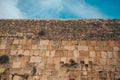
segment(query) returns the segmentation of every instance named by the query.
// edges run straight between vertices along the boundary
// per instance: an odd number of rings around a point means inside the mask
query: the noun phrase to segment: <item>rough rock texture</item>
[[[41,39],[58,40],[120,40],[120,20],[112,20],[96,19],[92,19],[94,20],[88,19],[90,20],[0,20],[0,39],[5,38],[24,38],[31,39],[29,38],[36,39]]]
[[[120,78],[120,20],[101,20],[97,19],[99,20],[0,20],[0,80],[119,80]]]

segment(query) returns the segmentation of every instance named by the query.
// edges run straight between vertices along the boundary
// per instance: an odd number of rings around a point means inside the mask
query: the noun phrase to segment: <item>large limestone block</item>
[[[21,49],[19,50],[18,50],[17,54],[20,55],[24,55],[23,52],[23,50]]]
[[[54,57],[55,55],[55,50],[51,50],[53,51],[50,51],[50,57]]]
[[[88,51],[88,46],[78,46],[78,50]]]
[[[0,49],[6,49],[6,47],[7,49],[6,44],[2,44],[4,45],[0,45]]]
[[[24,50],[23,53],[23,55],[28,56],[30,55],[30,50]]]
[[[114,49],[112,50],[116,51],[120,51],[120,48],[116,46],[112,48]]]
[[[18,44],[19,42],[20,41],[15,39],[13,42],[13,44]]]
[[[38,46],[36,45],[32,45],[32,49],[38,49]]]
[[[90,54],[90,58],[95,58],[96,53],[94,52],[96,51],[91,51],[89,52]]]
[[[41,57],[37,56],[33,56],[30,58],[30,62],[41,62]]]
[[[41,40],[40,43],[40,45],[48,45],[49,44],[49,40]]]
[[[24,45],[26,45],[27,40],[25,39],[21,39],[23,40],[19,40],[19,44]]]
[[[75,48],[75,46],[64,46],[64,49],[67,50],[74,50]]]
[[[101,51],[101,58],[105,58],[104,59],[108,57],[107,52],[105,51]]]
[[[33,50],[33,55],[35,56],[39,56],[39,52],[40,54],[39,50]]]
[[[45,50],[47,50],[48,46],[46,45],[38,45],[38,49]]]
[[[65,57],[61,57],[60,61],[66,63],[67,62],[67,58]]]
[[[10,55],[16,55],[18,50],[11,50],[10,53]]]
[[[13,62],[12,68],[20,68],[21,66],[21,62]]]
[[[79,57],[79,51],[78,50],[75,50],[73,51],[74,57]]]
[[[20,76],[15,76],[14,75],[13,80],[25,80]]]
[[[107,54],[108,52],[108,58],[113,58],[113,52],[108,51]]]

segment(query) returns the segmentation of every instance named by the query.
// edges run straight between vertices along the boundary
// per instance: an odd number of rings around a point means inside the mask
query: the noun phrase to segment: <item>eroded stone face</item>
[[[25,79],[32,80],[37,79],[35,80],[43,79],[43,78],[47,80],[62,79],[66,79],[73,78],[76,80],[80,78],[81,80],[85,76],[95,76],[92,78],[96,79],[97,76],[102,75],[102,73],[107,73],[107,75],[112,75],[110,73],[116,73],[116,77],[119,78],[119,63],[120,59],[119,54],[119,47],[117,43],[119,42],[115,41],[114,42],[114,46],[110,46],[113,45],[113,40],[112,42],[110,45],[106,45],[107,43],[106,44],[107,41],[99,42],[103,43],[102,45],[102,49],[103,48],[109,47],[105,50],[101,49],[95,49],[101,47],[100,43],[99,45],[96,44],[100,41],[85,41],[85,44],[84,41],[67,41],[56,42],[47,40],[40,40],[36,42],[34,40],[34,44],[31,40],[31,42],[28,40],[20,40],[15,41],[15,39],[8,48],[11,50],[1,48],[0,51],[0,55],[5,54],[6,54],[7,51],[10,58],[10,59],[9,63],[3,64],[1,64],[0,69],[1,76],[2,75],[7,75],[8,72],[9,74],[10,72],[9,76],[15,75],[13,76],[13,80],[21,80]],[[58,49],[60,48],[51,48],[53,49],[43,47],[40,50],[39,45],[42,46],[61,46],[61,45],[65,48]],[[26,42],[28,42],[33,44],[28,44],[31,46],[34,46],[29,49],[25,49]],[[21,44],[21,48],[10,48],[14,45],[16,45],[16,47],[19,47]],[[5,42],[0,44],[1,45],[7,46],[8,44]],[[105,78],[108,79],[112,79],[115,77],[113,76],[112,78],[109,76]],[[76,45],[76,43],[81,43],[80,45]],[[69,60],[73,59],[74,61],[72,62]],[[66,42],[65,43],[64,46],[62,42]],[[84,79],[86,80],[88,78],[87,77]],[[44,42],[42,43],[40,45],[40,42]],[[96,74],[91,74],[93,72]],[[24,42],[24,43],[21,42],[25,41]],[[4,74],[2,73],[6,73],[6,74]],[[77,75],[82,75],[80,76]],[[92,46],[92,50],[91,48]]]

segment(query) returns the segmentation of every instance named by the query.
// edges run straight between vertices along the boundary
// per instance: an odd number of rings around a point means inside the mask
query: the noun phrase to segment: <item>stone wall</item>
[[[120,21],[118,20],[0,20],[0,74],[0,80],[119,80],[120,78],[120,31],[119,33],[120,27]],[[90,35],[92,36],[87,36]],[[110,36],[113,35],[115,36]]]
[[[120,21],[119,19],[113,20],[95,19],[92,20],[90,19],[86,20],[0,20],[0,39],[8,38],[6,39],[15,38],[13,39],[17,38],[21,39],[25,38],[30,39],[42,39],[47,40],[45,39],[54,40],[120,40]]]

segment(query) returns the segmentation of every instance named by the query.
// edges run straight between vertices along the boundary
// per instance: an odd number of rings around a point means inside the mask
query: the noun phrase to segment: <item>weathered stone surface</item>
[[[20,68],[21,67],[21,63],[19,62],[13,62],[12,68]]]
[[[0,20],[0,76],[1,80],[11,80],[13,77],[13,80],[100,80],[104,78],[106,80],[114,80],[114,78],[119,79],[120,69],[120,31],[119,33],[120,27],[120,20],[96,20],[92,19],[94,20]]]
[[[41,62],[41,57],[36,56],[32,56],[30,60],[30,62]]]

